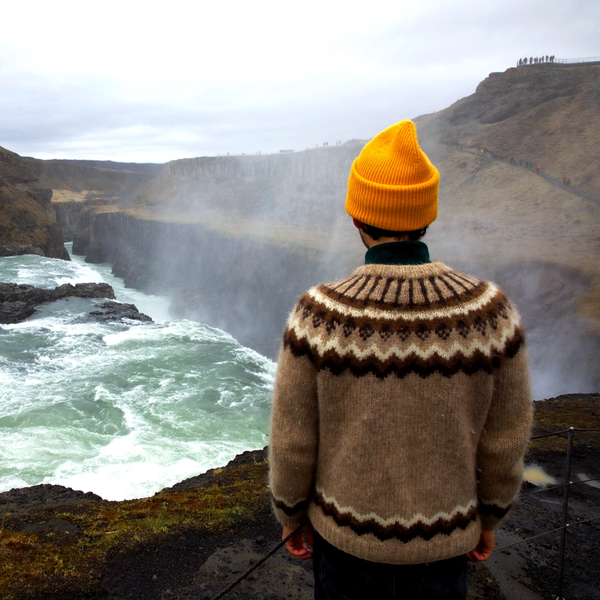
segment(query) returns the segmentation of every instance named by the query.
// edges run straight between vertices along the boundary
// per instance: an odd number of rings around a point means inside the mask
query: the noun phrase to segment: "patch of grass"
[[[129,549],[149,543],[157,536],[163,536],[183,528],[213,534],[229,532],[243,524],[253,522],[260,508],[268,501],[267,474],[266,462],[213,471],[214,482],[210,486],[177,492],[160,493],[152,497],[120,502],[102,502],[75,505],[68,510],[46,511],[35,520],[42,523],[50,519],[61,519],[77,526],[80,533],[75,535],[51,532],[26,532],[7,525],[0,526],[0,586],[6,599],[36,598],[49,590],[63,589],[82,594],[93,589],[101,566],[112,551]]]

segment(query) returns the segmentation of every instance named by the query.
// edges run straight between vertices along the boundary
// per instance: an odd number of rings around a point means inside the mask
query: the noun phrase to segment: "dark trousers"
[[[373,562],[358,558],[344,552],[331,545],[315,531],[313,561],[315,580],[315,600],[466,600],[466,556],[459,556],[436,562],[413,565],[396,565]]]

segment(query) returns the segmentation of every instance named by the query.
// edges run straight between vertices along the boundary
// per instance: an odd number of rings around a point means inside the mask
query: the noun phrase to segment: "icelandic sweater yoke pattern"
[[[393,276],[398,266],[368,265],[357,269],[350,277],[333,284],[324,284],[310,290],[300,298],[286,328],[283,343],[296,357],[305,356],[321,371],[326,369],[336,376],[347,370],[357,377],[370,373],[381,379],[391,375],[402,378],[413,372],[424,378],[436,372],[450,378],[460,371],[469,375],[482,371],[489,373],[500,364],[500,359],[514,357],[524,342],[523,332],[506,297],[496,285],[451,270],[440,262],[414,267],[400,267],[402,276]]]

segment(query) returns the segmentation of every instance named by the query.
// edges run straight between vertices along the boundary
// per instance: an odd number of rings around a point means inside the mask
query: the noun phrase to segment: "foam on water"
[[[200,323],[184,321],[132,325],[94,322],[86,318],[93,304],[103,301],[72,298],[44,305],[24,323],[0,326],[0,491],[40,483],[53,483],[93,492],[112,500],[147,496],[164,487],[228,462],[237,452],[266,445],[272,386],[275,365],[263,356],[238,344],[230,335]],[[86,264],[29,256],[0,259],[0,280],[50,287],[68,282],[105,281],[114,287],[118,301],[134,302],[142,311],[143,293],[128,291],[102,266],[104,273]],[[146,301],[164,315],[168,304],[163,298],[145,297]]]

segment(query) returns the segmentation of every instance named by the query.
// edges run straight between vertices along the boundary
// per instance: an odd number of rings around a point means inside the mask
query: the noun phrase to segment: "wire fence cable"
[[[304,520],[297,528],[279,542],[271,551],[258,561],[251,567],[228,586],[215,596],[214,596],[212,600],[219,600],[225,596],[230,591],[275,553],[283,546],[307,524]]]

